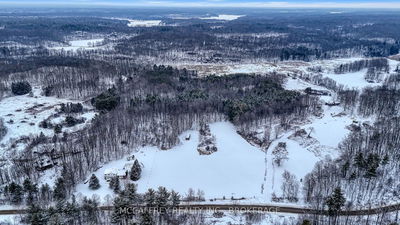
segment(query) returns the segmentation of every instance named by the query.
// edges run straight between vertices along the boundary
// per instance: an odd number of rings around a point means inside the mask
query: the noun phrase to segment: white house
[[[109,181],[114,177],[118,176],[118,170],[115,168],[108,168],[110,169],[105,169],[104,174],[104,179],[107,181]]]
[[[120,179],[126,179],[128,176],[128,174],[131,169],[133,165],[133,163],[126,163],[122,169],[113,168],[105,169],[104,174],[104,178],[106,181],[110,181],[113,177],[117,177]]]

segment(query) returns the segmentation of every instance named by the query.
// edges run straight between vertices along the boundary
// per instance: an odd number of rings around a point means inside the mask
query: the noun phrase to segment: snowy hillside
[[[1,140],[0,144],[4,147],[14,140],[16,140],[24,136],[39,135],[42,131],[46,136],[50,136],[53,134],[53,130],[43,128],[39,126],[40,122],[49,118],[54,118],[51,121],[55,123],[65,121],[65,115],[61,115],[56,117],[51,117],[58,112],[57,111],[62,103],[77,103],[77,101],[52,97],[46,97],[41,95],[42,90],[39,86],[33,89],[32,95],[29,94],[20,96],[13,96],[5,98],[0,101],[1,108],[0,109],[0,118],[3,118],[7,129],[7,135]],[[94,116],[96,114],[92,111],[88,111],[81,115],[87,124]],[[67,131],[73,131],[82,128],[86,124],[81,124],[75,127],[66,128]]]

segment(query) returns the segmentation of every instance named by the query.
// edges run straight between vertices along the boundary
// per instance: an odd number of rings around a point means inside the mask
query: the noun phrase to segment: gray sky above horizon
[[[400,8],[400,1],[388,0],[381,1],[375,0],[354,0],[348,1],[342,0],[320,1],[312,0],[294,1],[290,0],[284,1],[273,1],[251,0],[59,0],[61,1],[55,0],[0,0],[0,5],[11,6],[35,6],[39,7],[46,6],[68,6],[93,7],[98,6],[133,7],[137,6],[148,7],[254,7],[277,8],[373,8],[387,8],[391,9],[396,8]]]

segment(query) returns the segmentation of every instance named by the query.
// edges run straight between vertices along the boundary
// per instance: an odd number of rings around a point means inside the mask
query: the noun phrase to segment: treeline
[[[64,180],[62,178],[58,178],[53,189],[47,184],[42,184],[39,188],[36,183],[31,182],[29,179],[25,179],[22,185],[17,184],[13,182],[4,187],[3,194],[14,205],[22,205],[28,208],[27,213],[16,219],[19,224],[41,225],[42,224],[91,224],[101,222],[104,217],[104,212],[100,211],[98,207],[100,204],[99,199],[94,196],[90,198],[85,197],[78,199],[73,195],[67,195],[67,191]]]
[[[3,67],[2,66],[0,80],[0,96],[4,95],[11,90],[12,82],[17,81],[24,81],[36,86],[41,86],[43,95],[48,96],[55,96],[67,98],[84,99],[112,86],[112,82],[116,73],[116,69],[111,65],[102,61],[88,59],[77,57],[50,56],[48,57],[35,57],[19,60],[9,60],[3,64],[8,65]]]
[[[342,189],[347,200],[342,209],[351,209],[364,208],[373,205],[387,204],[389,200],[393,201],[400,199],[400,196],[396,188],[400,183],[400,181],[396,175],[399,171],[400,143],[399,117],[396,116],[392,117],[383,117],[375,122],[373,125],[363,124],[352,125],[352,132],[340,145],[341,156],[335,160],[326,160],[317,164],[314,169],[304,180],[304,190],[305,200],[315,208],[322,210],[327,207],[326,202],[326,198],[338,187]],[[384,211],[382,214],[378,214],[378,219],[387,218]],[[322,217],[318,218],[316,215],[315,221],[319,221]],[[326,224],[322,222],[316,224]]]
[[[340,74],[353,72],[357,72],[362,70],[368,68],[370,73],[372,72],[369,70],[373,70],[388,73],[389,71],[389,64],[387,59],[385,58],[375,58],[373,59],[365,59],[356,61],[349,63],[339,65],[334,71],[335,73]]]
[[[377,41],[354,40],[351,44],[342,45],[343,42],[333,42],[332,37],[333,33],[325,34],[316,31],[320,34],[311,36],[308,30],[294,30],[290,29],[281,35],[262,35],[250,37],[246,36],[246,33],[231,36],[229,33],[214,35],[218,30],[210,30],[206,31],[197,29],[192,27],[177,27],[166,29],[162,31],[156,29],[141,33],[131,38],[120,40],[115,49],[117,53],[139,57],[140,56],[152,57],[160,60],[163,62],[170,62],[175,60],[188,61],[193,61],[206,63],[229,62],[239,62],[243,60],[251,61],[274,60],[279,61],[295,60],[310,61],[318,59],[327,59],[345,57],[382,57],[397,54],[399,47],[399,43],[387,44],[383,44]],[[328,39],[323,42],[320,40],[325,38]],[[281,33],[283,29],[277,29]],[[278,31],[267,31],[273,33]],[[372,47],[364,47],[368,45]]]
[[[399,40],[400,35],[399,31],[398,15],[391,14],[379,15],[352,14],[334,16],[324,13],[312,16],[308,14],[283,14],[275,12],[269,12],[275,16],[267,17],[262,13],[251,13],[245,17],[232,21],[212,21],[196,19],[179,20],[170,18],[170,13],[161,18],[168,26],[152,27],[127,27],[128,21],[113,19],[97,16],[93,14],[89,16],[78,13],[64,17],[52,17],[50,21],[47,16],[54,13],[50,12],[31,17],[5,16],[0,25],[1,30],[0,39],[0,57],[8,58],[39,54],[51,54],[44,46],[51,44],[65,44],[66,39],[77,38],[83,39],[92,36],[104,36],[110,44],[116,46],[112,53],[118,55],[122,54],[136,57],[140,62],[142,57],[150,59],[154,62],[172,62],[178,60],[184,61],[217,62],[259,61],[268,60],[299,60],[310,61],[316,59],[322,59],[357,56],[376,57],[383,57],[398,54],[400,45]],[[109,18],[122,17],[117,9],[106,13]],[[96,50],[100,56],[108,50]],[[125,16],[137,15],[129,13]],[[105,14],[98,11],[97,15]]]
[[[57,16],[49,18],[44,13],[33,17],[27,16],[4,16],[0,24],[1,27],[0,42],[6,42],[15,43],[21,45],[27,45],[40,46],[47,42],[64,42],[66,36],[71,36],[77,33],[98,33],[125,32],[130,33],[129,28],[126,21],[115,20],[92,16],[92,17],[82,15],[77,17],[71,16],[61,17]]]
[[[398,41],[400,34],[392,27],[399,27],[398,23],[392,24],[391,34],[384,32],[389,28],[381,21],[393,16],[375,16],[366,18],[364,15],[348,14],[344,20],[338,19],[342,16],[329,16],[322,14],[317,17],[311,17],[307,15],[274,14],[273,18],[259,15],[255,16],[248,15],[235,21],[206,23],[196,20],[188,21],[183,26],[154,27],[150,29],[139,29],[136,36],[118,41],[116,51],[125,55],[153,57],[159,61],[168,62],[177,60],[186,61],[199,61],[205,63],[249,61],[276,60],[298,60],[309,61],[317,59],[327,59],[345,57],[382,57],[397,54],[400,46]],[[356,29],[354,23],[348,23],[347,19],[360,22]],[[371,34],[370,30],[372,26],[376,30]],[[375,20],[376,24],[370,21]],[[321,20],[326,21],[321,24]]]
[[[400,92],[398,88],[398,80],[399,74],[392,74],[386,78],[383,86],[375,87],[369,87],[362,90],[342,90],[338,92],[338,99],[341,103],[346,111],[349,112],[359,114],[363,116],[371,116],[375,115],[379,117],[383,117],[386,116],[390,117],[396,115],[399,109]]]

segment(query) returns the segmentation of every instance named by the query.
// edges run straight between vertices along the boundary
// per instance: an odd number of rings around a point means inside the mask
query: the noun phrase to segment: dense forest
[[[143,18],[148,12],[128,9],[117,12],[113,15],[94,10],[80,13],[78,17],[71,17],[71,12],[66,11],[61,13],[65,17],[52,17],[51,22],[45,17],[49,15],[38,12],[20,13],[26,16],[16,17],[5,16],[0,23],[1,29],[0,39],[4,44],[0,49],[0,56],[4,57],[25,54],[41,54],[44,46],[65,43],[67,38],[79,35],[85,37],[106,36],[106,42],[115,46],[116,53],[125,54],[141,58],[146,58],[153,63],[155,59],[167,62],[176,60],[210,62],[235,62],[245,60],[307,60],[360,56],[379,57],[392,55],[399,52],[398,14],[394,12],[378,12],[368,15],[361,12],[350,14],[331,14],[325,11],[301,14],[295,11],[284,14],[271,11],[267,17],[262,11],[252,11],[251,15],[231,21],[216,21],[208,23],[198,18],[199,12],[192,10],[188,20],[176,19],[165,14],[164,20],[165,26],[145,27],[127,27],[128,20],[113,20],[114,15],[129,17],[132,13]],[[184,11],[187,17],[190,12]],[[166,12],[160,11],[161,15]]]
[[[273,195],[272,200],[294,203],[301,201],[314,209],[329,214],[301,215],[295,224],[369,224],[370,220],[377,224],[387,224],[397,217],[397,213],[381,212],[372,218],[363,216],[342,216],[341,211],[359,209],[388,202],[398,203],[400,182],[398,178],[400,153],[400,122],[398,111],[400,107],[399,68],[392,71],[391,56],[398,54],[400,47],[400,17],[396,12],[361,12],[334,14],[325,11],[305,13],[290,11],[286,14],[256,10],[235,20],[203,20],[204,11],[193,9],[183,15],[188,19],[176,19],[171,12],[158,9],[151,14],[147,9],[122,9],[107,11],[95,9],[72,12],[61,8],[58,13],[20,10],[12,16],[0,10],[0,100],[29,96],[36,102],[41,97],[48,97],[57,103],[51,115],[31,126],[42,130],[38,134],[11,138],[9,143],[1,143],[0,151],[0,200],[14,206],[26,206],[28,210],[21,222],[30,224],[205,224],[204,213],[177,215],[170,210],[183,202],[205,202],[204,191],[180,193],[162,187],[139,194],[135,182],[141,178],[141,164],[135,159],[129,174],[130,184],[120,184],[118,179],[111,178],[108,182],[116,198],[108,200],[107,205],[117,207],[107,212],[99,209],[101,199],[75,196],[77,185],[84,182],[92,191],[100,187],[99,180],[93,173],[110,161],[120,159],[144,146],[153,146],[166,151],[180,144],[179,135],[190,129],[200,130],[204,142],[216,142],[207,125],[214,122],[227,121],[233,124],[235,131],[249,143],[274,156],[273,163],[279,168],[288,158],[287,143],[280,142],[272,149],[268,149],[274,141],[292,131],[311,140],[311,132],[298,128],[316,118],[322,118],[326,107],[337,106],[344,110],[337,115],[346,115],[354,121],[346,127],[350,132],[338,147],[338,158],[325,158],[317,162],[313,170],[300,180],[288,171],[283,172],[282,196]],[[349,88],[333,79],[322,75],[325,69],[320,66],[310,66],[302,72],[229,73],[224,76],[211,72],[202,76],[198,71],[170,65],[193,63],[202,65],[217,64],[221,65],[268,62],[273,63],[308,62],[358,57],[335,65],[331,71],[333,75],[364,74],[362,79],[371,85],[364,88]],[[143,207],[164,207],[166,211],[151,215],[147,211],[129,216],[114,209],[133,205]],[[87,49],[61,50],[53,47],[68,46],[71,41],[101,38],[98,49],[94,44]],[[162,26],[128,26],[129,20],[135,12],[137,19],[162,19]],[[0,143],[9,133],[7,125],[17,126],[10,114],[0,119]],[[40,182],[45,170],[56,167],[58,177],[52,177],[54,185]],[[261,215],[249,214],[245,218],[248,225],[263,220]],[[25,111],[45,110],[48,106],[38,104]],[[288,81],[298,83],[301,87],[287,88]],[[83,118],[83,113],[93,113],[93,118]],[[332,97],[333,102],[328,102],[319,96]],[[23,118],[21,123],[30,123],[29,118]],[[51,165],[41,162],[51,158]],[[211,8],[207,15],[217,14]],[[371,119],[370,123],[356,120]],[[231,8],[231,13],[241,13]]]

